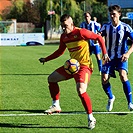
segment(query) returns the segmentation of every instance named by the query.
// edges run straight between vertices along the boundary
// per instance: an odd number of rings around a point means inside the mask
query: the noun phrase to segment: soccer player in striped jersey
[[[74,78],[76,85],[77,91],[85,110],[88,115],[88,126],[89,130],[94,128],[96,123],[96,119],[93,117],[92,110],[91,100],[89,96],[86,91],[93,69],[92,60],[91,60],[89,48],[88,43],[88,39],[97,40],[98,40],[99,43],[101,47],[105,61],[109,59],[107,53],[103,38],[99,35],[92,32],[86,29],[82,29],[74,26],[72,18],[69,15],[65,14],[60,19],[63,32],[60,39],[60,44],[58,49],[54,52],[48,56],[44,58],[40,58],[39,61],[42,63],[49,61],[53,59],[57,58],[63,54],[67,47],[70,55],[70,58],[77,59],[80,64],[80,69],[77,73],[73,75],[69,74],[65,71],[64,66],[62,66],[58,68],[51,74],[50,74],[48,78],[49,88],[52,100],[52,106],[47,110],[45,110],[45,113],[52,114],[50,113],[56,112],[60,112],[61,110],[59,102],[60,94],[60,90],[58,84],[58,82],[69,79]]]
[[[91,16],[90,12],[85,12],[84,15],[86,21],[85,21],[80,24],[80,28],[84,28],[89,30],[95,33],[98,33],[100,31],[101,25],[95,21],[93,21],[91,20]],[[93,40],[89,40],[90,48],[89,46],[91,54],[95,54],[97,60],[98,66],[98,68],[101,76],[102,65],[102,61],[100,56],[101,50],[99,45],[97,41]]]
[[[132,97],[132,92],[130,82],[128,79],[127,75],[128,73],[128,59],[130,55],[133,52],[133,43],[130,48],[128,50],[127,41],[129,37],[132,41],[132,44],[133,42],[133,31],[131,27],[127,24],[124,23],[120,21],[121,11],[121,7],[118,5],[113,5],[108,8],[111,20],[111,22],[109,22],[103,25],[101,29],[101,35],[105,37],[105,42],[109,57],[110,57],[110,61],[105,63],[102,68],[102,85],[104,90],[108,97],[107,111],[111,111],[113,108],[113,103],[115,99],[115,97],[112,92],[110,83],[109,81],[110,77],[112,77],[116,78],[115,71],[115,70],[119,72],[120,79],[123,85],[123,89],[127,100],[129,110],[131,111],[133,110]],[[118,87],[117,89],[119,89]]]

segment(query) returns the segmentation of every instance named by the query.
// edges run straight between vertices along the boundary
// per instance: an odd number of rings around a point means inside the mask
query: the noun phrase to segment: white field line
[[[41,113],[34,113],[26,114],[22,113],[24,114],[0,114],[0,117],[9,116],[45,116],[49,114]],[[61,112],[63,113],[54,113],[50,115],[75,115],[86,114],[86,112],[63,112],[65,113]],[[93,114],[120,114],[118,115],[122,114],[120,115],[125,114],[133,114],[133,110],[132,112],[93,112]]]

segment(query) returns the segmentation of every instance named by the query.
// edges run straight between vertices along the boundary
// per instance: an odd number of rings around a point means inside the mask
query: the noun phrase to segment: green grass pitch
[[[91,131],[87,129],[87,115],[83,113],[84,109],[78,96],[76,90],[75,86],[75,82],[73,79],[59,83],[61,92],[60,101],[62,111],[69,114],[63,115],[41,115],[7,116],[10,114],[42,114],[44,110],[48,108],[52,104],[48,88],[47,78],[50,73],[65,62],[69,57],[67,50],[64,55],[43,65],[39,63],[38,59],[41,57],[45,57],[57,49],[59,45],[43,45],[45,46],[10,47],[6,46],[4,47],[0,47],[0,133],[63,133],[86,133],[90,132],[95,133],[133,133],[133,113],[114,113],[110,114],[106,113],[97,113],[100,112],[106,112],[107,97],[103,91],[101,85],[101,80],[99,74],[95,56],[92,55],[94,66],[94,71],[92,75],[91,80],[87,92],[91,98],[93,107],[94,115],[97,120],[96,127]],[[128,112],[126,99],[124,94],[120,80],[117,72],[117,78],[110,81],[112,84],[113,92],[116,97],[114,105],[113,112]],[[131,86],[133,86],[133,60],[133,53],[129,60],[129,79],[131,82]],[[78,114],[73,114],[76,112],[82,112]]]

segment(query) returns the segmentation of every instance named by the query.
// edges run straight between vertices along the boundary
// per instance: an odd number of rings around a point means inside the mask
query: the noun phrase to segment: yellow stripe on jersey
[[[87,84],[88,82],[88,76],[89,78],[88,73],[85,73],[85,79],[84,83]]]
[[[84,40],[80,40],[78,41],[70,42],[66,43],[66,45],[70,54],[70,57],[75,59],[79,61],[80,65],[86,65],[90,68],[92,69],[93,67],[92,58],[91,60],[90,54],[88,41]]]

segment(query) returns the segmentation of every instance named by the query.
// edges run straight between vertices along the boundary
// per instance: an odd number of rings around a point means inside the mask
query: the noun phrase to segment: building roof
[[[1,14],[3,10],[8,7],[12,6],[12,4],[11,0],[0,0],[0,12]]]
[[[11,7],[12,6],[12,2],[16,0],[0,0],[0,13],[1,15],[2,11],[8,7]],[[30,0],[24,0],[22,1],[29,2],[30,2]]]

